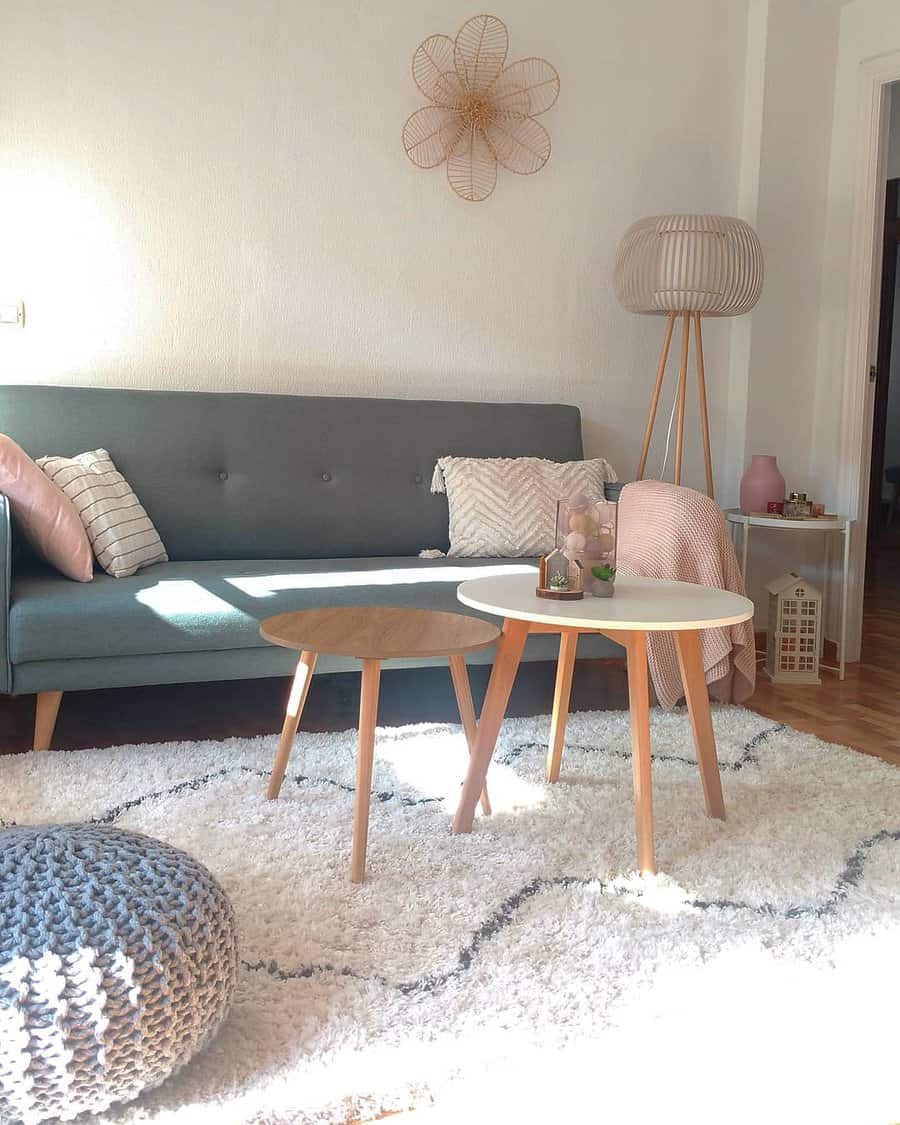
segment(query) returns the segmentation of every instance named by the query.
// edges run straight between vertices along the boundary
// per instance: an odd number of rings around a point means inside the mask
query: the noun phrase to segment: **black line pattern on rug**
[[[833,889],[822,903],[799,905],[781,908],[769,903],[755,904],[727,899],[715,900],[692,900],[689,905],[701,910],[724,909],[750,910],[764,916],[791,919],[808,916],[825,917],[835,913],[839,905],[847,899],[851,890],[860,885],[868,857],[873,847],[884,842],[900,842],[900,830],[883,829],[861,841],[846,860]]]
[[[434,992],[469,969],[482,947],[514,922],[516,914],[529,901],[545,891],[575,886],[595,888],[601,895],[637,899],[645,897],[641,887],[621,886],[603,880],[574,876],[559,876],[533,880],[508,897],[491,913],[457,954],[455,966],[441,973],[427,973],[410,981],[392,982],[381,975],[360,973],[350,967],[327,964],[307,965],[285,970],[275,960],[242,961],[242,966],[249,972],[264,972],[280,982],[307,979],[322,974],[331,974],[379,984],[405,995]],[[884,829],[861,841],[847,859],[833,889],[823,902],[779,907],[770,903],[755,904],[737,900],[687,900],[685,905],[701,911],[730,910],[748,911],[764,917],[774,917],[791,920],[803,917],[821,918],[834,914],[838,907],[861,882],[868,856],[876,845],[887,842],[900,842],[900,831]]]
[[[186,792],[196,792],[215,782],[236,774],[247,774],[267,781],[270,775],[269,771],[246,766],[227,766],[206,774],[178,782],[167,788],[153,791],[125,801],[89,818],[88,824],[111,824],[127,812],[155,799],[178,796]],[[443,802],[443,797],[422,797],[418,798],[400,795],[393,791],[372,791],[372,797],[382,802],[398,799],[403,806],[410,807]],[[330,786],[348,793],[355,793],[355,786],[348,785],[326,777],[315,777],[299,774],[288,774],[284,781],[295,783],[298,787],[305,784]],[[0,828],[17,827],[17,822],[0,819]]]
[[[759,731],[746,743],[739,758],[733,762],[719,761],[720,770],[739,772],[746,766],[759,763],[756,750],[773,736],[787,730],[787,725],[782,723]],[[545,744],[532,741],[514,745],[505,751],[496,753],[493,759],[502,764],[510,764],[527,751],[532,750],[546,751]],[[631,753],[604,746],[567,742],[563,748],[606,755],[627,761],[631,761]],[[696,758],[689,758],[677,755],[655,754],[651,752],[651,761],[684,764],[694,767],[698,766]]]
[[[155,791],[124,802],[105,812],[91,818],[91,823],[106,824],[113,822],[126,812],[156,798],[175,796],[187,791],[198,791],[215,781],[224,779],[232,774],[241,773],[265,780],[270,776],[269,771],[247,766],[225,767],[207,774],[177,783],[167,789]],[[313,777],[301,774],[286,775],[285,780],[294,783],[299,787],[305,784],[330,786],[347,793],[355,793],[355,787],[326,777]],[[393,791],[372,791],[372,797],[383,802],[398,799],[403,806],[415,806],[443,801],[438,797],[426,797],[416,798],[398,795]]]
[[[89,823],[110,825],[127,812],[150,801],[162,798],[178,796],[186,792],[196,792],[215,782],[236,774],[248,774],[264,780],[269,777],[269,771],[247,766],[225,766],[212,772],[178,782],[165,789],[156,790],[128,800],[90,818]],[[738,771],[746,765],[756,761],[755,750],[773,735],[787,729],[784,723],[760,731],[747,742],[739,759],[735,763],[719,762],[720,769]],[[443,802],[443,797],[423,797],[417,798],[400,795],[393,791],[373,791],[372,796],[383,803],[397,798],[403,806],[412,807]],[[355,787],[324,777],[313,777],[301,774],[287,774],[284,780],[295,784],[328,785],[348,793],[355,793]],[[518,744],[494,758],[502,764],[510,764],[528,750],[543,749],[543,744],[527,742]],[[604,754],[630,761],[630,753],[614,750],[607,747],[570,744],[570,748]],[[675,762],[696,767],[696,760],[674,755],[650,755],[653,761]],[[17,822],[0,819],[0,827],[15,827]]]
[[[567,876],[548,879],[535,879],[505,900],[481,925],[474,933],[467,944],[457,953],[456,966],[442,973],[429,974],[404,982],[392,982],[382,975],[360,973],[350,967],[327,964],[301,966],[291,969],[283,969],[275,960],[240,963],[247,970],[253,972],[263,971],[280,982],[307,979],[320,974],[331,974],[379,984],[405,995],[418,992],[432,992],[469,969],[481,947],[510,924],[521,906],[542,891],[548,889],[593,883],[599,883],[605,893],[607,885],[600,881]]]
[[[324,964],[284,969],[274,960],[241,963],[248,972],[264,972],[278,981],[306,979],[325,973],[378,983],[404,994],[434,991],[469,969],[482,946],[513,922],[519,909],[538,894],[558,887],[593,886],[602,895],[639,899],[645,894],[640,887],[620,886],[607,881],[576,876],[559,876],[548,879],[534,879],[503,901],[481,925],[457,955],[456,966],[442,973],[430,973],[406,982],[391,982],[383,976],[361,974],[349,967]],[[823,902],[782,907],[769,903],[754,904],[738,900],[688,900],[684,905],[703,911],[731,909],[752,912],[763,917],[777,917],[789,920],[807,916],[820,918],[833,914],[861,882],[867,859],[873,847],[883,842],[900,842],[900,830],[884,829],[860,842],[846,860],[833,889]],[[91,819],[91,823],[110,823],[125,812],[150,800],[196,790],[236,772],[267,779],[269,771],[247,766],[226,767],[125,802]],[[756,761],[755,750],[772,736],[786,729],[785,723],[758,731],[745,745],[740,758],[733,763],[720,762],[720,767],[737,771]],[[312,778],[302,774],[285,777],[299,786],[306,783],[331,785],[346,792],[355,792],[354,787],[326,778]],[[500,761],[512,761],[530,748],[543,748],[543,744],[529,742],[513,746]],[[603,747],[578,747],[630,760],[630,754]],[[404,805],[415,805],[439,802],[442,798],[399,798]],[[675,756],[658,755],[655,759],[697,766],[696,760]],[[373,793],[378,800],[389,801],[397,795],[391,791]],[[15,827],[15,822],[0,820],[1,827]]]

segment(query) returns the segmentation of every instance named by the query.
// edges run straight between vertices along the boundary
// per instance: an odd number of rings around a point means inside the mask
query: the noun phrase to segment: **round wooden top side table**
[[[351,881],[358,883],[364,880],[381,661],[387,659],[447,656],[463,728],[472,753],[476,735],[476,721],[464,654],[495,644],[501,633],[494,624],[464,614],[392,607],[335,607],[286,613],[265,619],[260,626],[261,637],[273,644],[296,650],[300,653],[267,792],[270,801],[278,797],[319,653],[361,659],[362,672],[351,868]],[[479,792],[484,813],[491,813],[486,787]]]
[[[673,631],[698,760],[707,815],[724,820],[725,813],[698,630],[733,625],[753,618],[753,602],[732,592],[692,584],[618,575],[613,597],[553,603],[535,596],[535,576],[515,575],[462,582],[457,593],[462,604],[503,618],[503,628],[453,829],[454,833],[471,831],[478,795],[482,790],[527,636],[532,632],[560,633],[560,648],[547,765],[547,781],[558,781],[578,635],[597,631],[626,647],[638,866],[643,873],[655,871],[652,810],[649,696],[646,634],[657,631]]]

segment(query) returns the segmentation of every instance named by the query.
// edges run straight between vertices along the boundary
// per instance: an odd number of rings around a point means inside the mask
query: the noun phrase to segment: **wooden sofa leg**
[[[51,742],[62,697],[62,691],[45,691],[37,694],[36,704],[33,751],[48,751]]]

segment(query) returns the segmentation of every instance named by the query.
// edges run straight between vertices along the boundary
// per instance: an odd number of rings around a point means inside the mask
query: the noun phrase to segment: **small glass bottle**
[[[784,509],[785,516],[791,518],[799,518],[811,516],[812,504],[805,492],[798,492],[792,491],[785,502]]]

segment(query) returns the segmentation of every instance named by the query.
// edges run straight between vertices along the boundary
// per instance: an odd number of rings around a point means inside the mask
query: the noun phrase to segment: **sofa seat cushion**
[[[393,605],[467,612],[455,597],[458,584],[468,578],[497,573],[520,573],[532,565],[524,560],[392,558],[170,562],[151,566],[130,577],[117,579],[99,573],[89,585],[71,582],[48,570],[21,573],[13,578],[9,630],[10,657],[13,665],[32,661],[230,650],[266,646],[257,629],[263,618],[288,611],[332,605]]]

